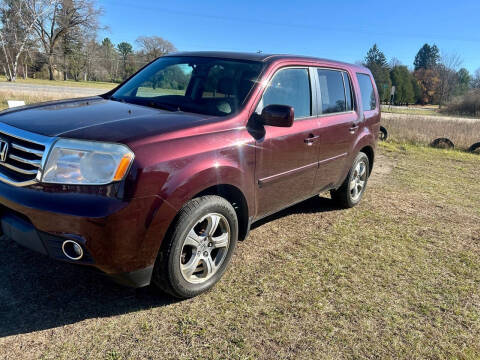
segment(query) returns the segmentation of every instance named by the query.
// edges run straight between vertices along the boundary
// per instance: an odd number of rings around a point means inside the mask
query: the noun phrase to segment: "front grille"
[[[6,182],[18,186],[22,186],[30,184],[34,182],[42,166],[42,161],[50,138],[28,132],[8,126],[4,124],[0,124],[0,143],[3,143],[0,152],[0,181]],[[5,143],[8,144],[2,157],[2,150]]]

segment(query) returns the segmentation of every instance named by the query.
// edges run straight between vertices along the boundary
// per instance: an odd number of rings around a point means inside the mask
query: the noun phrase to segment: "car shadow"
[[[268,216],[252,224],[251,229],[252,230],[274,220],[291,215],[298,214],[307,214],[327,212],[341,210],[335,202],[330,198],[323,196],[315,196],[285,209],[281,211]]]
[[[15,335],[53,328],[78,322],[86,319],[112,316],[155,307],[165,306],[178,301],[161,293],[150,287],[135,289],[127,288],[116,284],[101,274],[88,268],[56,261],[24,248],[4,237],[0,237],[0,337]],[[266,223],[291,214],[324,212],[337,209],[329,198],[314,197],[261,220],[255,223],[252,228],[256,228]]]
[[[0,337],[32,332],[71,324],[85,319],[101,317],[107,317],[153,307],[164,306],[176,301],[171,298],[157,292],[151,287],[136,289],[124,287],[117,285],[100,273],[84,267],[56,261],[19,246],[11,240],[1,237],[0,266]]]

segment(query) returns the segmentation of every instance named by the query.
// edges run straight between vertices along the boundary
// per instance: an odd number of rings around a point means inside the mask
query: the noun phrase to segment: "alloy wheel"
[[[191,229],[188,233],[183,243],[180,258],[180,265],[183,278],[188,282],[197,284],[205,282],[213,276],[221,266],[224,261],[227,254],[230,243],[231,235],[229,223],[223,215],[216,213],[211,213],[202,217]]]
[[[351,197],[353,201],[357,201],[360,197],[364,191],[367,178],[367,164],[363,161],[359,161],[354,170],[349,186]]]

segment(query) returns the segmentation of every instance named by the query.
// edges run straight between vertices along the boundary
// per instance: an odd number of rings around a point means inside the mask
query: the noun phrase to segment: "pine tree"
[[[386,102],[389,100],[391,86],[391,82],[389,72],[389,67],[385,56],[382,51],[380,51],[378,47],[375,43],[368,51],[366,56],[364,65],[369,68],[372,73],[374,77],[381,101]]]
[[[424,69],[434,69],[437,65],[440,59],[440,55],[438,47],[435,44],[431,46],[426,43],[418,52],[415,58],[414,62],[415,70]]]

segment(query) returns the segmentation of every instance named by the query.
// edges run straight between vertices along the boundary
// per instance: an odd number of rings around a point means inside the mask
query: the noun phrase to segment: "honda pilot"
[[[0,113],[0,223],[4,237],[52,258],[96,268],[122,284],[139,287],[151,284],[178,298],[193,297],[211,288],[225,273],[238,241],[246,238],[253,222],[327,190],[340,207],[353,207],[362,200],[374,162],[380,119],[379,100],[372,74],[364,67],[340,62],[302,56],[211,52],[191,52],[166,55],[152,62],[116,88],[104,95],[32,105],[6,110]]]

